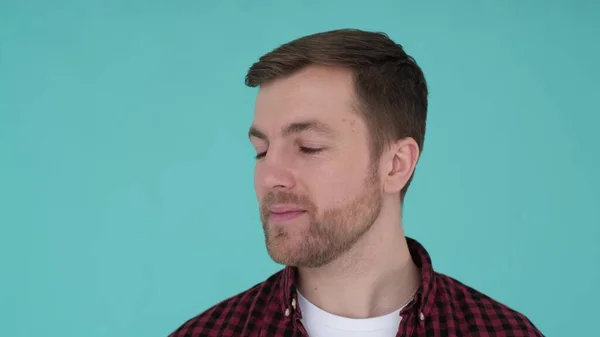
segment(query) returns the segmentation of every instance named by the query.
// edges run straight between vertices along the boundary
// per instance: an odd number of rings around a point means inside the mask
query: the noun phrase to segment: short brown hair
[[[378,160],[385,146],[396,140],[408,137],[414,138],[422,152],[425,134],[428,99],[428,91],[423,72],[412,57],[406,54],[402,46],[394,42],[385,33],[364,31],[356,29],[340,29],[308,35],[284,44],[264,55],[250,67],[245,79],[246,86],[257,87],[279,77],[287,76],[310,65],[342,67],[349,69],[353,72],[359,111],[368,127],[370,137],[372,158]],[[401,193],[402,200],[412,180],[412,175]]]

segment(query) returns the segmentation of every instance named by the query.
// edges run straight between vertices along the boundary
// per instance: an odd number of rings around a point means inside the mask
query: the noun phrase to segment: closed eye
[[[320,148],[316,148],[304,147],[300,147],[301,152],[305,153],[306,154],[316,154],[322,151],[324,149]]]
[[[321,152],[322,150],[323,152],[323,148],[316,148],[304,147],[300,147],[300,151],[305,154],[316,154]],[[261,159],[265,157],[266,156],[266,152],[262,152],[255,155],[255,159]]]

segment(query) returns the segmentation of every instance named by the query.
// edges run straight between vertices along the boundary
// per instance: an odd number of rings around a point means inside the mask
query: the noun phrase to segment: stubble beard
[[[317,268],[327,265],[351,249],[360,238],[369,231],[378,217],[382,206],[382,198],[379,188],[379,177],[376,170],[371,169],[365,180],[362,193],[350,200],[341,206],[324,210],[319,216],[319,210],[308,197],[297,195],[291,192],[273,192],[266,195],[261,204],[261,216],[265,237],[266,246],[270,257],[277,263],[294,267]],[[284,224],[272,223],[268,221],[268,209],[271,204],[288,203],[300,205],[307,213],[309,220],[308,230],[299,231],[294,228],[287,228],[287,226],[294,226],[298,224]]]

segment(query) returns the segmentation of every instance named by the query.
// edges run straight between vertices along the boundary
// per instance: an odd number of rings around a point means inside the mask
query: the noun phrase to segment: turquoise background
[[[280,268],[267,257],[253,189],[253,154],[245,133],[252,119],[255,90],[243,86],[245,71],[260,55],[293,38],[323,30],[346,27],[384,31],[407,49],[424,69],[431,89],[430,114],[425,150],[407,197],[404,220],[408,235],[421,241],[431,253],[435,267],[524,313],[548,336],[589,336],[597,334],[600,274],[600,238],[598,149],[600,52],[600,3],[592,1],[380,1],[364,2],[303,0],[299,1],[0,1],[0,336],[165,336],[188,319],[222,299],[250,287]]]

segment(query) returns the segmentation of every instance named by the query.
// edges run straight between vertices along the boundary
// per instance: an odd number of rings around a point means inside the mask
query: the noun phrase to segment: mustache
[[[291,192],[279,192],[277,193],[273,192],[269,192],[263,199],[263,204],[271,206],[271,205],[281,203],[285,203],[300,204],[301,202],[300,198],[295,194]]]

